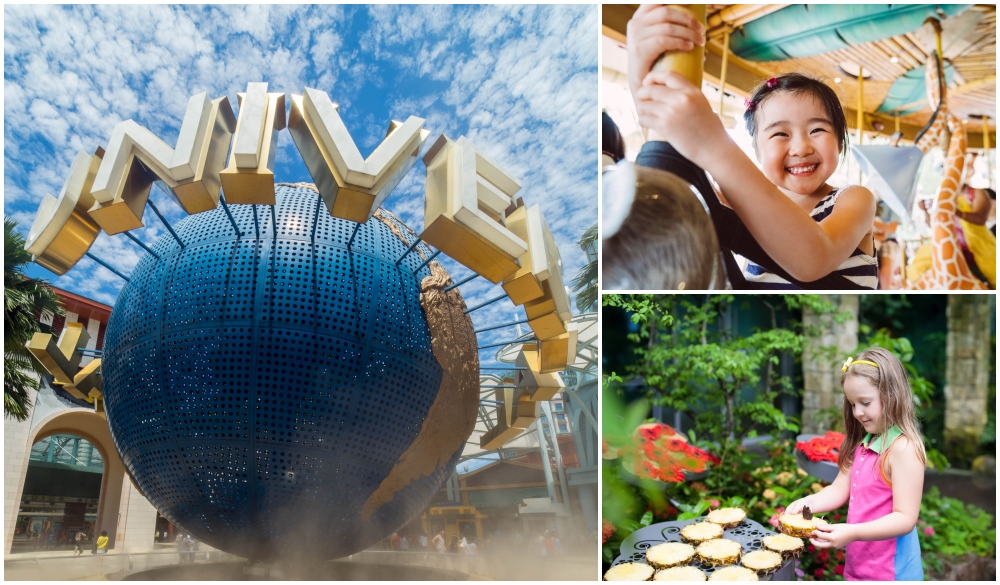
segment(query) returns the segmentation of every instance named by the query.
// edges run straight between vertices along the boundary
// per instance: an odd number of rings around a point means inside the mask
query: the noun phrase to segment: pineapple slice
[[[702,563],[708,566],[734,565],[739,559],[742,552],[742,546],[737,541],[721,538],[704,542],[697,547],[697,554]]]
[[[804,550],[804,541],[800,538],[795,537],[780,533],[768,536],[762,539],[762,543],[765,549],[782,554],[784,558],[796,557]]]
[[[663,569],[685,564],[689,562],[695,555],[695,551],[694,547],[688,544],[677,542],[666,542],[649,548],[646,552],[646,562],[656,568]]]
[[[759,579],[755,572],[746,568],[737,566],[728,566],[715,571],[711,575],[708,580],[713,581],[758,581]]]
[[[756,572],[760,575],[766,575],[772,573],[780,568],[783,561],[782,555],[775,552],[764,550],[756,550],[748,553],[742,557],[741,562],[743,566]]]
[[[643,563],[626,562],[612,567],[604,574],[604,581],[648,581],[653,576],[654,570],[650,565]]]
[[[688,565],[686,566],[680,566],[661,570],[656,573],[653,578],[654,581],[705,581],[706,577],[705,573],[696,567]]]
[[[696,544],[709,540],[716,539],[722,537],[723,529],[720,525],[710,522],[701,522],[688,525],[681,529],[680,534],[684,541]]]
[[[718,524],[724,528],[733,528],[743,522],[746,518],[746,512],[738,508],[720,508],[710,512],[707,517],[707,521],[713,523]]]
[[[814,517],[809,520],[804,519],[801,514],[783,514],[779,519],[779,528],[784,534],[795,537],[804,538],[808,538],[815,529],[817,525],[826,524],[826,521],[818,517]]]

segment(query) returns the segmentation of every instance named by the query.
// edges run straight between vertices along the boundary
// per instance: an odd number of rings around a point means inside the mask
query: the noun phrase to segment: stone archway
[[[24,447],[24,455],[17,481],[15,505],[11,506],[8,511],[5,551],[9,555],[13,542],[13,535],[18,513],[18,505],[23,491],[29,463],[29,453],[32,446],[37,442],[50,436],[63,434],[78,436],[90,442],[100,453],[104,461],[97,516],[96,530],[98,535],[102,530],[107,530],[109,537],[109,548],[113,548],[120,531],[118,523],[123,491],[126,480],[125,467],[114,448],[107,422],[104,418],[94,412],[82,410],[70,410],[53,414],[41,421],[31,429]]]

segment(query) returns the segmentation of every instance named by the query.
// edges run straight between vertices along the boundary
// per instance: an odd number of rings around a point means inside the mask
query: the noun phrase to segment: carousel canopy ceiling
[[[926,65],[921,65],[905,73],[894,81],[887,92],[884,100],[877,110],[879,113],[907,115],[928,107],[928,103],[925,76],[926,72]],[[944,72],[946,83],[951,84],[954,80],[956,72],[954,67],[949,61],[944,64]]]
[[[806,72],[823,80],[836,90],[853,126],[858,102],[858,82],[840,67],[845,62],[860,64],[864,69],[863,100],[867,131],[873,131],[873,121],[881,119],[885,135],[894,131],[893,115],[879,112],[886,100],[905,100],[904,93],[916,98],[890,107],[905,106],[898,119],[906,139],[911,140],[928,121],[932,112],[923,89],[912,94],[892,87],[897,80],[915,69],[924,67],[935,43],[931,26],[923,24],[925,17],[936,15],[942,22],[944,55],[949,64],[948,105],[955,116],[968,120],[969,147],[982,146],[982,115],[989,115],[990,145],[996,144],[996,6],[992,4],[962,5],[887,5],[865,6],[818,5],[736,5],[708,4],[709,43],[705,69],[706,81],[718,85],[725,32],[731,30],[726,90],[745,98],[758,82],[788,72]],[[603,5],[602,19],[606,34],[623,43],[626,25],[638,5]],[[756,61],[739,55],[764,54],[765,48],[780,60]],[[788,18],[785,13],[799,16],[786,22],[787,28],[769,23]],[[873,9],[866,23],[857,9]],[[854,13],[856,24],[846,28],[842,26]],[[791,44],[783,42],[781,36],[799,39]],[[892,25],[881,20],[891,16]],[[829,39],[840,36],[839,44]],[[909,73],[914,78],[923,74]]]
[[[969,5],[888,5],[829,4],[825,5],[792,5],[747,23],[730,37],[730,48],[733,54],[750,61],[778,61],[822,54],[912,32],[920,28],[928,17],[954,16],[967,9]]]

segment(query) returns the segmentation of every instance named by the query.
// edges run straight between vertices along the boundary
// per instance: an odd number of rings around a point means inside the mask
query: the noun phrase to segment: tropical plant
[[[720,458],[699,475],[687,474],[678,482],[652,482],[623,475],[621,463],[605,454],[602,490],[602,555],[606,569],[620,553],[621,542],[638,529],[655,523],[695,519],[718,507],[740,507],[749,518],[774,531],[786,505],[827,485],[799,467],[795,457],[796,441],[783,431],[793,431],[796,423],[774,407],[777,396],[794,391],[794,381],[778,375],[781,356],[797,355],[804,339],[816,333],[793,321],[779,328],[782,318],[806,307],[815,312],[832,312],[836,307],[819,297],[804,296],[761,297],[667,297],[655,295],[602,295],[602,305],[625,310],[632,324],[628,329],[629,346],[636,352],[634,361],[623,365],[627,376],[606,375],[602,397],[603,427],[607,450],[611,451],[638,425],[649,422],[650,408],[659,405],[689,416],[688,442]],[[994,518],[976,507],[940,495],[934,488],[924,495],[918,528],[925,571],[937,572],[952,559],[972,554],[991,559],[995,554]],[[909,375],[919,411],[930,410],[934,385],[914,368],[914,344],[898,333],[861,324],[861,346],[879,345],[898,355]],[[845,551],[818,549],[808,543],[795,568],[799,580],[843,580]],[[769,330],[742,335],[725,321],[733,302],[760,302],[770,311]],[[846,522],[847,505],[822,515],[831,523]],[[928,459],[937,467],[947,467],[947,461],[928,443]],[[753,443],[740,441],[761,431],[775,434],[774,440]],[[842,406],[836,407],[834,420],[842,420]],[[996,441],[993,428],[985,440]],[[838,442],[831,439],[825,450]]]
[[[576,296],[576,302],[578,309],[582,312],[593,312],[598,296],[598,280],[597,259],[596,254],[593,259],[581,268],[572,282],[572,289]],[[597,224],[585,229],[577,245],[586,252],[596,245],[597,235]]]
[[[693,422],[697,435],[724,444],[715,454],[722,456],[731,440],[737,444],[757,432],[798,431],[798,424],[774,405],[779,395],[794,392],[791,380],[776,373],[782,354],[800,354],[805,339],[800,331],[776,325],[741,336],[720,325],[724,314],[737,299],[731,295],[711,295],[706,297],[684,296],[655,297],[651,299],[630,299],[633,307],[641,309],[632,318],[640,325],[639,330],[629,336],[639,360],[628,372],[644,380],[651,403],[688,415]],[[792,309],[816,299],[788,295],[781,300]],[[654,317],[658,314],[672,315],[672,322],[666,324]],[[747,388],[757,388],[756,394],[748,398],[743,391]]]
[[[942,497],[938,488],[935,486],[923,495],[917,529],[918,536],[923,553],[924,567],[926,572],[940,572],[943,565],[942,561],[949,557],[959,557],[970,554],[990,558],[996,557],[996,533],[993,516],[975,506],[950,497]]]
[[[33,358],[24,346],[35,332],[52,333],[52,327],[39,322],[39,315],[62,315],[63,311],[54,292],[42,281],[29,278],[25,275],[25,265],[32,260],[32,255],[24,250],[25,240],[16,230],[17,222],[5,216],[4,227],[5,256],[4,273],[5,328],[4,333],[4,415],[23,422],[30,415],[30,409],[28,389],[38,389],[39,383],[35,374],[42,375],[46,371]]]

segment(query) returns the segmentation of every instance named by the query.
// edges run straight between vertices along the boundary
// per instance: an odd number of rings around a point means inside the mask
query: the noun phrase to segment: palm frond
[[[582,312],[590,311],[596,302],[598,295],[598,287],[597,262],[596,258],[582,267],[571,282],[572,289],[576,296],[577,308]],[[594,245],[597,239],[597,224],[585,229],[577,244],[585,250]]]
[[[32,255],[24,249],[25,242],[23,236],[16,231],[17,222],[6,216],[4,222],[4,310],[4,412],[6,417],[24,420],[29,416],[31,407],[28,389],[38,389],[38,381],[34,374],[45,374],[44,368],[34,360],[24,346],[35,332],[53,333],[52,327],[38,321],[41,315],[64,315],[55,292],[44,281],[28,278],[25,273],[25,265],[32,260]]]

